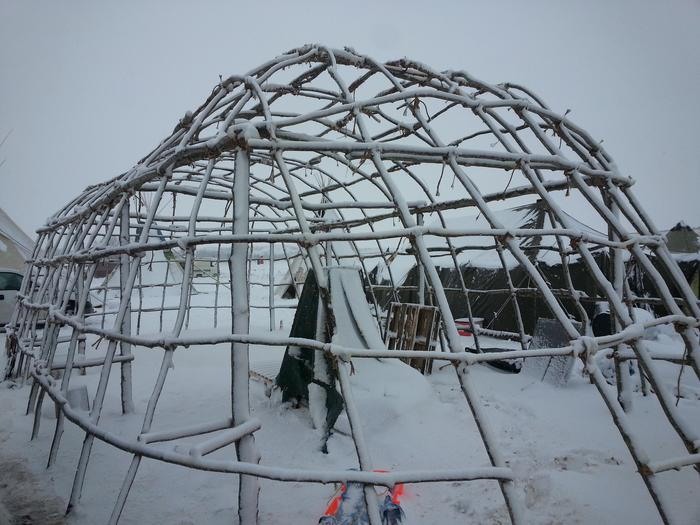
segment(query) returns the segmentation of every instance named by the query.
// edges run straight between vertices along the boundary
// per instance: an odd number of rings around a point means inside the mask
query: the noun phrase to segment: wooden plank
[[[436,348],[440,316],[437,307],[410,303],[390,303],[385,338],[387,349],[418,350],[432,350]],[[432,372],[432,360],[424,358],[407,358],[402,360],[425,375]]]

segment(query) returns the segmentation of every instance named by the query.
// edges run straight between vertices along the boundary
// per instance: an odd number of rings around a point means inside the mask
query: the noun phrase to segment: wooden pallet
[[[437,307],[410,303],[404,303],[392,302],[389,307],[385,336],[385,344],[388,349],[394,349],[424,351],[434,351],[437,344],[438,334],[441,318],[440,313]],[[432,359],[420,358],[407,358],[402,360],[425,375],[432,373]]]

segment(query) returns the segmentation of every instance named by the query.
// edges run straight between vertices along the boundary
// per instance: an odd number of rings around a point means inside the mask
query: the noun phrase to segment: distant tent
[[[517,332],[516,314],[508,287],[508,276],[493,245],[484,246],[483,237],[452,237],[452,242],[460,272],[456,270],[446,242],[441,237],[426,237],[425,241],[436,266],[454,317],[467,317],[468,309],[465,296],[461,289],[460,274],[467,289],[472,290],[469,296],[473,317],[483,318],[483,327],[498,331]],[[528,273],[510,253],[504,250],[503,258],[514,286],[533,290],[532,295],[522,291],[517,298],[526,334],[532,334],[538,318],[554,317],[544,299],[534,292],[536,287]],[[539,270],[552,289],[563,289],[567,288],[556,239],[552,236],[533,236],[525,239],[521,244],[523,251]],[[532,203],[495,212],[500,222],[511,229],[542,229],[553,228],[546,210],[540,200]],[[410,248],[394,258],[391,267],[396,284],[405,287],[399,291],[400,302],[418,302],[418,290],[419,274],[415,259]],[[593,297],[600,295],[584,264],[574,255],[570,255],[569,267],[574,287],[585,296]],[[484,216],[446,217],[446,228],[479,228],[488,226]],[[594,245],[592,251],[602,268],[608,268],[608,250]],[[570,299],[562,299],[561,304],[570,315],[580,321],[575,305]],[[582,232],[605,237],[601,232],[570,218]],[[376,284],[387,284],[386,271],[376,270],[372,276]],[[590,316],[594,307],[594,300],[584,304]],[[381,302],[384,307],[392,298],[388,291]],[[432,222],[431,226],[443,226]]]
[[[289,258],[288,268],[281,279],[275,278],[276,283],[275,288],[275,293],[276,297],[284,299],[294,299],[298,298],[298,292],[303,285],[307,277],[308,269],[304,257],[300,255]]]
[[[681,221],[666,233],[667,245],[671,254],[690,285],[696,297],[700,297],[700,237],[696,231]],[[658,294],[655,288],[653,282],[637,264],[633,263],[629,270],[634,277],[633,284],[634,291],[639,295],[657,298]],[[669,277],[664,265],[658,264],[655,257],[651,257],[652,263],[665,279]],[[680,294],[672,282],[667,283],[672,294],[677,298]],[[664,313],[660,308],[658,313]]]
[[[7,268],[22,271],[24,266],[25,261],[31,257],[34,245],[34,241],[8,216],[4,210],[0,209],[0,268]]]
[[[143,295],[160,296],[163,292],[163,287],[171,287],[176,291],[178,286],[182,284],[184,275],[183,269],[172,249],[155,250],[141,260],[140,268],[137,277],[136,286],[141,286]],[[107,276],[105,285],[109,289],[119,290],[120,286],[120,268],[117,260]],[[157,233],[160,240],[167,240],[158,228]],[[135,237],[140,236],[140,227],[136,232]],[[197,291],[193,289],[193,294]]]
[[[284,299],[293,299],[297,298],[300,288],[305,282],[309,269],[305,258],[302,253],[291,247],[295,251],[294,255],[284,254],[288,260],[287,269],[281,279],[275,278],[276,285],[275,290],[276,297]],[[349,241],[335,240],[324,243],[324,250],[330,250],[326,255],[331,257],[334,265],[350,265],[357,264],[357,250]],[[330,232],[335,229],[344,230],[332,227],[333,222],[343,222],[337,211],[332,209],[323,211],[316,219],[326,221]]]
[[[669,248],[689,283],[696,297],[700,297],[700,236],[696,231],[680,221],[676,226],[669,231],[666,236]]]
[[[673,253],[680,254],[685,253],[699,255],[700,249],[700,237],[696,231],[684,223],[680,222],[667,232],[666,236],[668,249]]]
[[[682,222],[680,222],[670,230],[666,236],[669,249],[689,283],[696,297],[700,297],[700,236],[697,231]]]

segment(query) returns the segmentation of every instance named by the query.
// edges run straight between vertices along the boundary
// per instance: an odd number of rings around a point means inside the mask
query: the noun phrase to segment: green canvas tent
[[[679,222],[666,233],[667,246],[673,258],[690,285],[696,297],[700,297],[700,236],[697,231],[683,222]],[[653,282],[648,275],[636,262],[632,261],[627,272],[634,277],[632,286],[637,295],[644,297],[658,297],[658,293],[655,289]],[[650,258],[654,266],[665,279],[669,279],[667,285],[674,297],[680,297],[680,291],[673,284],[664,265],[659,263],[655,257]],[[656,313],[663,315],[667,312],[659,306],[655,306]]]
[[[514,288],[519,288],[517,298],[525,332],[532,335],[538,318],[552,318],[552,314],[528,273],[509,252],[504,251],[501,258],[492,244],[487,246],[479,237],[458,237],[451,239],[459,272],[455,267],[454,260],[444,239],[435,237],[426,240],[446,293],[454,318],[468,317],[468,305],[460,280],[470,292],[469,297],[473,316],[483,319],[483,328],[514,333],[518,331],[515,308],[511,298],[508,280],[509,276]],[[553,290],[566,289],[567,285],[555,238],[551,236],[535,236],[523,239],[521,247],[530,260],[540,272]],[[546,208],[539,201],[496,212],[498,218],[508,229],[546,229],[552,227]],[[410,248],[395,257],[391,265],[394,283],[399,286],[398,295],[400,302],[418,302],[419,269]],[[596,298],[600,295],[584,264],[571,253],[568,264],[574,287],[582,294],[584,306],[588,314],[592,314]],[[386,286],[381,294],[382,307],[394,300],[386,269],[376,268],[370,277],[375,283]],[[487,224],[482,215],[450,217],[445,227],[481,227]],[[609,256],[606,248],[594,246],[592,250],[599,265],[607,271]],[[566,311],[578,321],[583,321],[572,300],[564,298],[560,302]],[[588,226],[576,221],[581,231],[600,236],[604,235]]]

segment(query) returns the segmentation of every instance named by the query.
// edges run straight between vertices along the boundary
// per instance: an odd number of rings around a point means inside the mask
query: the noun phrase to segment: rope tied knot
[[[596,365],[595,362],[595,356],[599,349],[596,338],[588,336],[581,336],[573,344],[576,354],[583,357],[585,364],[585,369],[588,374],[594,373]]]

